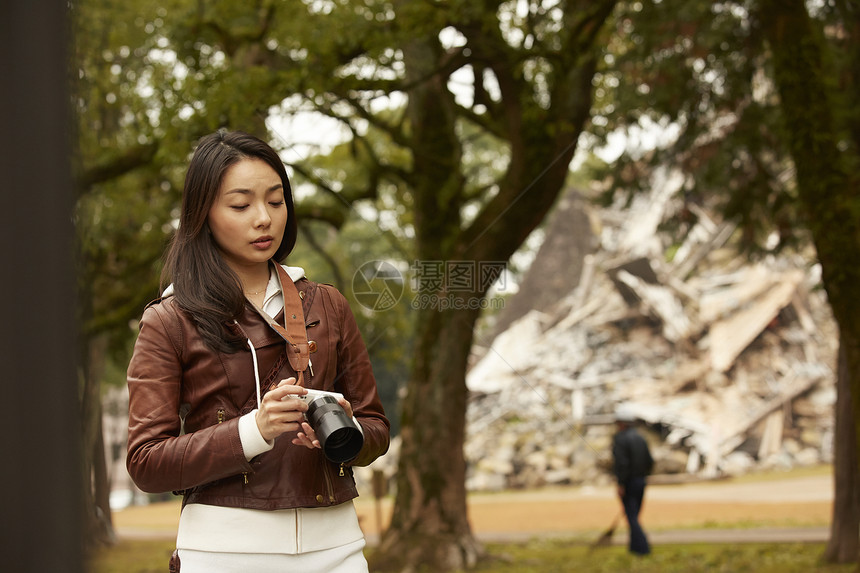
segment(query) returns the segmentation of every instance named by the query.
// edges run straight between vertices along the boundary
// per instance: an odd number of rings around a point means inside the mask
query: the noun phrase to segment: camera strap
[[[287,343],[287,357],[297,376],[296,385],[304,386],[304,374],[310,363],[308,342],[301,297],[293,281],[281,265],[275,263],[284,300],[284,313],[285,325],[281,326],[266,313],[255,307],[258,313]]]

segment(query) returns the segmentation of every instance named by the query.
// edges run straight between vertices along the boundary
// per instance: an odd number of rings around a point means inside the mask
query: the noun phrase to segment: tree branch
[[[335,206],[313,205],[304,203],[300,203],[295,206],[296,216],[299,221],[304,220],[313,220],[325,222],[329,224],[336,229],[340,229],[344,224],[346,220],[346,210]]]
[[[92,186],[121,176],[137,168],[150,164],[153,160],[159,148],[159,141],[137,145],[126,149],[119,153],[107,158],[95,165],[84,169],[75,177],[75,186],[79,196],[86,194]]]
[[[331,270],[334,277],[335,287],[344,292],[345,284],[344,279],[339,266],[335,260],[318,242],[306,224],[300,224],[298,227],[305,240],[318,255],[324,260]]]

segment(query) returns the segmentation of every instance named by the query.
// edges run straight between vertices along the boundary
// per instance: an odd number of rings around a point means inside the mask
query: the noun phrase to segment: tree
[[[403,26],[413,17],[427,28],[403,44],[403,61],[410,86],[407,106],[408,138],[413,163],[409,178],[414,205],[417,261],[470,261],[481,263],[507,260],[545,216],[564,185],[577,139],[590,113],[592,80],[598,54],[596,46],[615,2],[587,3],[568,2],[549,8],[541,3],[530,3],[521,18],[501,6],[451,3],[451,11],[431,10],[420,4],[398,13],[398,25]],[[393,524],[383,537],[380,551],[406,571],[423,562],[437,571],[473,565],[479,553],[466,519],[464,440],[466,403],[465,372],[480,304],[491,282],[485,280],[459,292],[454,285],[438,284],[430,288],[431,304],[419,309],[419,326],[413,371],[403,403],[402,436]],[[507,148],[507,165],[501,178],[492,183],[494,194],[484,200],[472,220],[463,213],[475,192],[462,168],[466,145],[458,136],[459,123],[466,120],[502,140]],[[451,89],[451,74],[467,65],[474,72],[473,97],[468,108],[458,103]],[[444,48],[438,36],[447,24],[462,34],[461,47]],[[496,94],[487,90],[490,81],[498,86]],[[512,25],[506,36],[504,22],[509,18]]]
[[[802,1],[775,2],[759,0],[759,13],[761,24],[772,52],[774,81],[778,89],[787,142],[796,171],[799,204],[809,213],[809,226],[822,270],[822,281],[839,328],[840,342],[839,390],[843,390],[843,400],[853,398],[855,432],[853,446],[860,442],[860,376],[860,324],[856,321],[860,313],[860,270],[856,263],[860,258],[860,199],[856,191],[858,182],[856,174],[858,141],[848,137],[839,126],[828,74],[830,64],[821,36]],[[850,558],[860,563],[858,538],[860,523],[860,508],[857,477],[860,473],[855,449],[853,472],[838,462],[836,499],[844,503],[846,519],[841,519],[836,510],[828,554],[834,560]],[[837,421],[851,420],[851,409],[844,403],[838,410]],[[856,31],[857,19],[854,11],[854,21],[844,21],[850,33]],[[843,433],[841,437],[851,444],[850,438]]]
[[[156,155],[165,147],[155,131],[149,115],[158,104],[158,98],[146,95],[150,83],[159,83],[168,72],[164,66],[146,56],[154,46],[133,6],[75,3],[70,13],[75,39],[70,67],[74,75],[72,90],[76,140],[73,157],[75,180],[76,269],[78,278],[78,321],[82,330],[78,339],[79,391],[81,398],[83,481],[87,513],[85,540],[95,543],[113,540],[109,496],[109,484],[101,424],[101,386],[107,360],[122,361],[133,334],[128,323],[139,316],[141,305],[155,297],[157,280],[154,270],[168,233],[163,226],[176,196],[156,166]]]
[[[825,561],[833,563],[851,563],[860,556],[860,493],[856,477],[858,460],[857,440],[855,435],[851,384],[844,350],[840,348],[838,357],[837,390],[842,399],[837,400],[835,411],[835,443],[836,447],[834,465],[835,490],[830,535],[824,555]]]

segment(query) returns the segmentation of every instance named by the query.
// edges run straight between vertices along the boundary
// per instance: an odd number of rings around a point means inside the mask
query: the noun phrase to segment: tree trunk
[[[407,107],[412,165],[409,180],[413,199],[417,265],[438,266],[439,280],[425,289],[419,284],[413,306],[419,313],[414,361],[406,396],[401,401],[401,445],[392,526],[385,532],[373,567],[407,573],[425,569],[438,572],[474,567],[482,551],[468,522],[466,499],[466,462],[464,452],[468,392],[465,381],[474,328],[488,289],[497,278],[498,264],[506,262],[544,218],[563,189],[578,137],[591,109],[596,57],[589,46],[599,45],[599,31],[613,9],[614,1],[567,3],[565,17],[577,31],[559,51],[559,71],[551,90],[552,106],[545,110],[522,72],[522,57],[505,42],[498,30],[496,11],[484,12],[486,19],[460,23],[468,38],[470,57],[492,69],[500,87],[500,100],[491,119],[507,143],[510,155],[504,178],[500,178],[496,195],[486,201],[468,225],[462,220],[465,207],[470,201],[458,128],[457,104],[448,88],[446,63],[452,57],[439,44],[437,35],[416,35],[402,46],[409,89]],[[447,264],[460,263],[457,273],[472,273],[465,287]],[[404,10],[427,10],[428,4],[403,2],[397,5]]]
[[[103,335],[88,341],[87,355],[81,366],[82,389],[81,402],[83,476],[84,497],[86,512],[86,539],[94,546],[114,543],[116,539],[112,523],[112,517],[109,502],[110,484],[107,472],[102,423],[101,385],[106,339]]]
[[[466,466],[463,450],[466,406],[465,371],[478,311],[445,309],[450,300],[443,284],[435,284],[431,287],[417,289],[418,333],[411,376],[406,395],[401,402],[401,444],[395,505],[391,526],[383,538],[380,553],[387,562],[377,564],[389,570],[414,571],[420,564],[438,572],[471,567],[477,562],[479,549],[467,519],[465,482]],[[411,91],[407,111],[413,130],[417,252],[420,264],[427,264],[444,272],[444,261],[451,258],[460,232],[460,209],[463,199],[464,181],[460,173],[462,153],[455,129],[456,121],[453,98],[447,90],[446,79],[437,69],[444,52],[435,40],[420,38],[403,47],[409,77],[426,78]]]
[[[860,308],[860,265],[860,224],[855,181],[849,176],[848,161],[840,147],[841,137],[829,98],[829,88],[820,30],[816,30],[802,0],[760,0],[758,19],[773,52],[774,77],[779,92],[790,152],[796,167],[799,199],[808,217],[808,223],[822,269],[822,279],[840,334],[840,346],[847,368],[845,380],[850,390],[850,397],[841,392],[837,394],[838,409],[853,409],[855,446],[854,475],[860,473],[860,456],[856,456],[856,445],[860,443],[860,384]],[[836,479],[836,499],[851,499],[853,493],[839,490],[846,485],[842,479]],[[840,531],[840,537],[849,535],[848,531]],[[856,525],[851,535],[858,536]],[[831,547],[840,541],[831,540]]]
[[[466,392],[465,383],[466,363],[471,346],[473,327],[479,313],[475,310],[439,311],[431,305],[420,310],[419,324],[425,325],[419,337],[415,355],[415,365],[406,396],[402,400],[402,442],[397,479],[396,510],[381,545],[381,553],[386,555],[387,562],[374,564],[389,570],[414,571],[416,564],[423,564],[435,572],[473,567],[477,562],[481,549],[471,530],[467,515],[465,482],[466,464],[462,446],[465,439]]]
[[[835,494],[830,536],[824,555],[825,561],[832,563],[851,563],[860,558],[860,495],[860,482],[858,478],[857,442],[854,430],[854,419],[851,398],[851,390],[845,350],[840,345],[837,380],[837,395],[842,398],[838,399],[835,406],[835,441],[834,478]]]

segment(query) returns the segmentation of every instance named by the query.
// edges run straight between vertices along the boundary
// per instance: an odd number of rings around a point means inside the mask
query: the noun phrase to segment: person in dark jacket
[[[629,551],[634,554],[645,555],[650,554],[650,546],[646,535],[639,522],[639,515],[642,507],[647,477],[652,472],[653,460],[646,441],[636,430],[634,426],[636,418],[628,410],[621,408],[616,413],[617,431],[613,438],[612,448],[614,471],[618,486],[618,491],[629,526]]]

